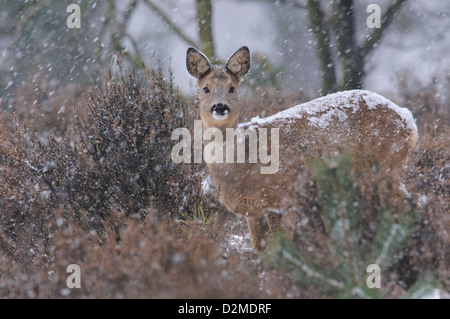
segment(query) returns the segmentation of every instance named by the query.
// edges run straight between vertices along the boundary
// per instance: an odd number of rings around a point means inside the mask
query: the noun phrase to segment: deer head
[[[225,65],[218,66],[212,65],[208,58],[201,52],[191,46],[187,51],[186,64],[188,72],[197,79],[199,90],[198,96],[199,100],[200,116],[202,120],[204,128],[216,127],[222,130],[236,127],[238,118],[240,111],[240,105],[238,95],[238,88],[241,78],[250,70],[250,56],[249,49],[244,45],[234,53],[228,60]]]

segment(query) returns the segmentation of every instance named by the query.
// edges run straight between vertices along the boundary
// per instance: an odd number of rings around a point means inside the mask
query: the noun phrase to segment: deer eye
[[[230,93],[234,93],[235,91],[235,87],[230,87],[229,92]]]
[[[209,93],[210,91],[208,87],[204,87],[203,90],[205,93]]]

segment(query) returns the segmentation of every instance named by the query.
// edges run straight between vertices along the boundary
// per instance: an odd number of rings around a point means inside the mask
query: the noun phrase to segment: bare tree
[[[189,37],[184,31],[183,29],[176,25],[173,21],[161,8],[155,1],[149,0],[142,0],[166,25],[171,31],[187,44],[198,48],[213,60],[217,60],[215,53],[215,48],[214,44],[212,15],[213,7],[211,0],[196,0],[196,18],[198,33],[198,41]]]
[[[316,39],[318,56],[320,63],[322,78],[322,93],[325,94],[333,92],[339,89],[358,89],[362,87],[365,74],[364,70],[366,58],[378,44],[391,24],[396,14],[407,0],[393,0],[383,15],[381,21],[382,27],[374,29],[370,35],[368,35],[363,43],[358,43],[356,37],[354,0],[334,0],[332,19],[326,20],[321,4],[321,0],[307,0],[306,6],[297,5],[306,8],[308,15],[310,24],[313,34]],[[331,44],[331,40],[333,36],[337,44],[337,55],[342,66],[343,71],[341,84],[338,83],[336,75],[337,64],[334,60]]]
[[[317,54],[319,59],[322,79],[322,90],[326,93],[334,92],[337,88],[335,64],[333,59],[333,55],[331,49],[331,44],[330,33],[324,19],[324,14],[321,9],[319,0],[307,0],[307,6],[308,14],[313,33],[317,42]]]

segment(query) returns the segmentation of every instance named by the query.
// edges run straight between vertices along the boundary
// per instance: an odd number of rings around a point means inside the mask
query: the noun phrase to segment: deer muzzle
[[[212,106],[211,111],[211,112],[216,119],[223,119],[227,117],[229,112],[230,112],[230,108],[225,104],[220,103]]]

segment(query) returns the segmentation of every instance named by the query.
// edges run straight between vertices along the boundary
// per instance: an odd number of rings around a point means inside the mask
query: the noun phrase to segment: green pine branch
[[[391,268],[399,259],[399,253],[405,246],[408,238],[416,228],[414,218],[404,219],[400,222],[395,220],[392,211],[386,208],[379,209],[379,212],[372,212],[377,215],[375,236],[371,239],[363,238],[363,231],[358,220],[360,213],[358,200],[362,199],[355,194],[357,185],[352,178],[352,158],[345,154],[335,158],[309,163],[314,178],[319,187],[319,202],[330,240],[327,243],[336,260],[331,263],[329,261],[313,260],[312,254],[308,254],[281,234],[276,238],[267,254],[268,259],[300,283],[330,293],[332,297],[355,298],[383,298],[383,290],[368,287],[366,283],[367,277],[367,266],[371,264],[378,264],[382,272],[382,279],[388,277],[388,273]]]

